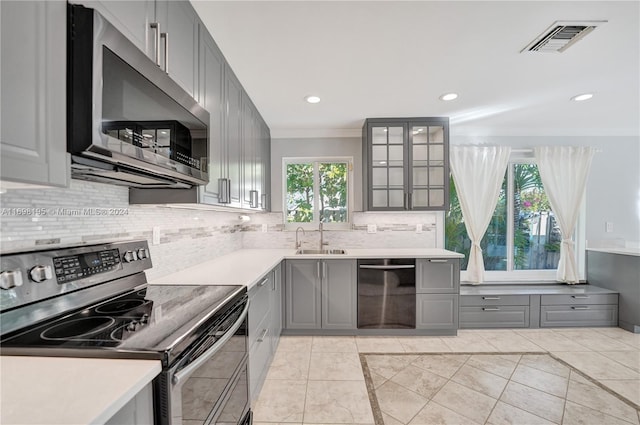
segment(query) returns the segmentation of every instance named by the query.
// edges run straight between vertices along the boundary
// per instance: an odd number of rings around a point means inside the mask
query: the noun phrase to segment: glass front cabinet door
[[[449,127],[448,118],[417,118],[405,119],[393,118],[391,119],[367,119],[363,128],[363,144],[365,209],[370,211],[433,210],[447,210],[449,203],[449,168],[448,147]]]

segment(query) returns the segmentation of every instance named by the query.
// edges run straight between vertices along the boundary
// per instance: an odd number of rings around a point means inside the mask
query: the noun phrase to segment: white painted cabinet
[[[0,177],[5,187],[23,183],[50,186],[67,186],[69,182],[69,165],[66,152],[66,18],[67,6],[65,1],[52,0],[48,1],[0,1],[0,100],[0,154],[1,160]]]

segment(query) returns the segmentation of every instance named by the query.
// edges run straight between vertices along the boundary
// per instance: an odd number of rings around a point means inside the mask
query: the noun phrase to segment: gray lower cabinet
[[[460,303],[460,328],[526,328],[530,327],[530,295],[472,295],[470,296],[461,296]]]
[[[67,2],[55,0],[51,1],[0,1],[0,162],[0,179],[5,187],[15,187],[24,184],[68,187],[70,168],[66,151],[66,30]]]
[[[458,326],[458,294],[416,294],[416,329],[451,330],[457,330]]]
[[[618,294],[612,293],[610,294],[581,294],[541,295],[540,327],[561,327],[598,326],[617,326],[618,322]]]
[[[264,382],[269,367],[278,344],[280,333],[282,328],[281,321],[282,314],[281,309],[281,278],[280,265],[260,279],[256,285],[249,292],[249,327],[248,331],[250,396],[252,400],[256,399]]]
[[[356,290],[357,270],[355,260],[286,260],[285,292],[285,329],[335,329],[352,330],[357,328],[357,294]]]
[[[613,291],[590,285],[558,285],[498,285],[466,286],[461,289],[460,304],[460,328],[519,328],[617,326],[618,294]]]
[[[459,301],[459,259],[452,259],[433,258],[429,259],[416,259],[416,329],[427,329],[437,331],[446,331],[455,335],[458,329],[459,311],[458,305]]]

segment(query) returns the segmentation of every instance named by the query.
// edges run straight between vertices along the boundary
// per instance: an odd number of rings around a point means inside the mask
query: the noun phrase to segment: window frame
[[[282,205],[284,229],[290,231],[294,231],[301,226],[305,230],[316,230],[319,226],[319,196],[320,192],[319,187],[319,175],[316,163],[347,163],[347,221],[342,223],[323,223],[324,230],[350,230],[351,228],[353,209],[353,157],[343,156],[331,157],[333,156],[314,156],[310,157],[282,157]],[[314,190],[313,221],[308,223],[301,223],[299,222],[291,223],[287,221],[287,164],[301,164],[303,163],[310,163],[314,164]]]
[[[556,279],[557,269],[518,270],[514,270],[514,221],[513,217],[514,207],[513,199],[514,195],[513,177],[514,179],[513,167],[517,164],[537,164],[533,155],[533,151],[528,149],[512,151],[507,168],[507,243],[507,270],[486,270],[484,276],[484,283],[518,284],[543,283],[557,283]],[[586,202],[585,195],[582,202],[577,223],[572,235],[575,246],[575,252],[580,282],[585,281],[585,272],[586,222],[585,218]],[[466,270],[461,270],[460,280],[462,284],[470,284]],[[444,246],[446,245],[443,225],[442,237]],[[443,223],[447,218],[443,215]]]

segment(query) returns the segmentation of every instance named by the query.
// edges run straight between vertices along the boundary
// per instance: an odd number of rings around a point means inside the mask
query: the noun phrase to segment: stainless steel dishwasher
[[[358,329],[372,329],[415,328],[416,314],[416,292],[415,259],[366,259],[358,260]]]

